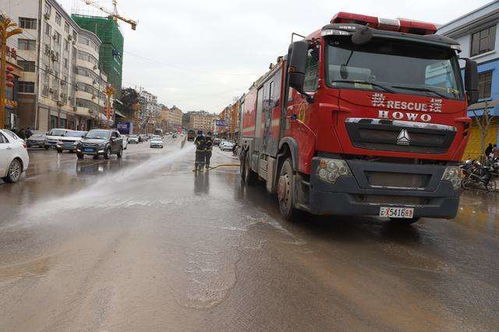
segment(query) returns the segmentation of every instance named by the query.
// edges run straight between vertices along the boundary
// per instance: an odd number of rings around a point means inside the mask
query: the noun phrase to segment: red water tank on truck
[[[474,61],[463,58],[464,80],[461,76],[459,42],[436,34],[436,25],[404,19],[390,19],[340,12],[324,27],[301,40],[292,42],[286,56],[280,57],[267,73],[257,80],[241,100],[241,172],[244,183],[250,184],[258,179],[265,181],[267,190],[277,194],[280,211],[285,218],[292,219],[300,209],[315,214],[351,215],[374,215],[411,223],[422,217],[454,218],[459,204],[460,172],[458,166],[468,139],[471,121],[467,114],[467,106],[477,100],[477,67]]]

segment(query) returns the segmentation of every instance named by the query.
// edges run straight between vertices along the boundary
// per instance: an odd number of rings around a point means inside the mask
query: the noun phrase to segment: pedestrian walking
[[[212,154],[213,142],[212,133],[210,132],[208,132],[206,137],[205,139],[206,143],[205,162],[205,166],[207,170],[208,170],[210,166],[210,162]]]
[[[197,137],[195,138],[194,143],[196,147],[195,158],[195,171],[201,171],[203,168],[205,163],[206,143],[206,138],[201,130],[200,129],[197,133]]]

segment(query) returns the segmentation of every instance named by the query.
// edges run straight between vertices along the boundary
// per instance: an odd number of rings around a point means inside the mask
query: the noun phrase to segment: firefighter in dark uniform
[[[195,171],[199,171],[202,170],[205,162],[206,148],[206,137],[204,136],[202,131],[201,130],[196,133],[198,134],[194,141],[195,147],[196,145],[195,160]]]
[[[210,165],[210,161],[212,154],[213,141],[212,134],[211,132],[208,132],[206,137],[205,138],[206,146],[205,161],[205,165],[206,169],[209,169]]]

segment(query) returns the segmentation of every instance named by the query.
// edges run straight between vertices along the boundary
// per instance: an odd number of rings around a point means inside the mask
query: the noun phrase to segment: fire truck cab
[[[460,174],[458,165],[467,142],[471,121],[467,115],[467,106],[477,100],[477,69],[475,61],[464,59],[464,82],[459,62],[459,44],[454,40],[435,34],[437,28],[432,24],[402,19],[394,20],[340,12],[334,16],[330,23],[302,40],[292,42],[287,55],[279,58],[269,71],[254,83],[241,101],[241,173],[244,183],[250,184],[258,179],[266,181],[267,191],[277,194],[281,214],[288,219],[294,218],[298,209],[315,214],[353,215],[372,215],[390,218],[410,223],[421,217],[453,218],[457,212],[459,201]]]

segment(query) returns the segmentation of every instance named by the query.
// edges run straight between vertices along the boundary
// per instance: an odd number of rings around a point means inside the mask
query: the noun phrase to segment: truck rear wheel
[[[285,219],[289,221],[293,221],[297,216],[298,210],[294,206],[296,201],[295,180],[294,173],[290,158],[287,158],[284,162],[280,170],[277,188],[277,194],[280,212]]]

